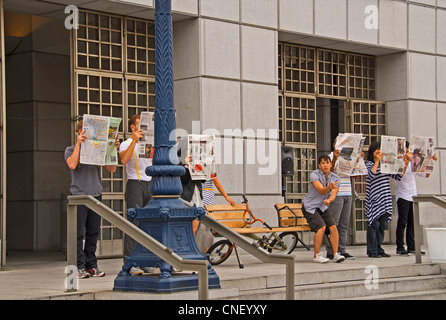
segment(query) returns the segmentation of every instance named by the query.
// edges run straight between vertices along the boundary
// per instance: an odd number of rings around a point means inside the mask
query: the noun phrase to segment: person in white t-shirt
[[[406,172],[400,181],[396,181],[396,194],[398,213],[398,218],[396,232],[396,253],[400,255],[408,255],[415,252],[414,230],[413,211],[413,196],[417,196],[417,189],[415,176],[417,175],[428,178],[431,174],[427,173],[414,173],[412,170],[412,161],[407,164]],[[404,235],[406,232],[406,239],[407,251],[404,247]],[[409,152],[409,142],[406,140],[406,153]],[[436,155],[433,158],[436,162],[438,159]]]
[[[151,198],[150,187],[151,177],[146,175],[145,170],[147,167],[152,165],[152,158],[139,158],[137,155],[135,150],[139,150],[138,145],[139,141],[144,135],[143,131],[139,128],[140,115],[136,114],[129,119],[129,124],[132,134],[130,138],[122,142],[119,149],[120,159],[122,164],[125,165],[127,177],[125,196],[127,208],[135,208],[137,204],[141,208],[147,205]],[[127,235],[124,235],[124,259],[131,256],[137,245],[136,241]],[[139,267],[133,267],[130,271],[130,275],[140,275],[145,272]],[[134,220],[133,223],[138,226],[138,222]]]

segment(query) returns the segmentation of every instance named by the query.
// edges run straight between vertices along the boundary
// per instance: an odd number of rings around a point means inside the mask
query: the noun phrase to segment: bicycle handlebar
[[[263,225],[271,230],[272,230],[272,227],[267,224],[267,223],[260,219],[256,218],[249,208],[248,200],[247,199],[245,195],[242,195],[242,197],[244,201],[242,201],[246,206],[246,211],[244,212],[248,212],[250,216],[253,220],[252,222],[247,222],[246,218],[245,221],[249,224],[253,224],[253,223],[258,221],[262,223]]]

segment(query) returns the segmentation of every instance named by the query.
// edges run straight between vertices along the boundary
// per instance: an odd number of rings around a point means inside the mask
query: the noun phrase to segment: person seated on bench
[[[329,240],[334,254],[332,259],[336,262],[342,262],[346,258],[338,253],[338,245],[339,237],[335,220],[328,207],[330,203],[334,201],[339,190],[337,186],[339,182],[339,177],[331,171],[331,161],[328,155],[321,155],[318,159],[318,165],[319,169],[311,173],[309,190],[302,203],[302,211],[309,224],[311,230],[315,232],[314,239],[314,257],[313,261],[317,263],[325,263],[330,260],[326,258],[320,252],[320,248],[322,244],[324,233],[329,229]]]

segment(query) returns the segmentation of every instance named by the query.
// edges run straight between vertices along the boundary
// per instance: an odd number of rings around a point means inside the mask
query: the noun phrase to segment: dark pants
[[[125,196],[127,207],[126,209],[135,208],[137,204],[139,208],[145,207],[151,199],[150,186],[150,182],[145,181],[133,180],[128,180],[126,186],[126,191]],[[133,253],[138,243],[132,238],[126,234],[124,236],[124,257],[130,257]],[[133,219],[133,224],[139,227],[139,222]]]
[[[78,269],[86,269],[97,268],[97,260],[96,256],[97,240],[100,232],[101,218],[100,216],[86,206],[81,205],[77,207],[77,265]],[[103,200],[101,196],[95,198],[100,201]],[[85,233],[85,244],[83,243],[84,237]]]
[[[367,232],[367,254],[370,255],[379,254],[381,255],[385,253],[384,249],[382,247],[384,236],[384,232],[387,227],[388,223],[388,219],[389,215],[386,213],[381,216],[374,221],[373,221],[371,225],[368,225]]]
[[[413,204],[413,202],[400,198],[397,201],[398,214],[398,218],[396,232],[396,239],[397,251],[404,250],[404,234],[406,230],[406,242],[408,250],[415,251],[414,230]]]

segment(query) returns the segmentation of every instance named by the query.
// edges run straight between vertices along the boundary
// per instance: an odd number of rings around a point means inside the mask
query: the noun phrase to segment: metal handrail
[[[201,221],[204,224],[218,233],[222,235],[232,242],[239,246],[265,263],[271,263],[286,264],[286,298],[289,300],[294,300],[294,285],[295,279],[294,256],[282,254],[272,254],[267,252],[259,247],[256,242],[249,242],[246,237],[244,237],[227,227],[208,215],[205,215]]]
[[[92,210],[128,235],[162,259],[177,269],[198,271],[198,299],[203,300],[208,300],[209,296],[208,283],[208,266],[209,262],[206,260],[194,260],[184,259],[170,249],[118,214],[93,197],[88,195],[79,195],[75,196],[68,196],[67,215],[67,264],[77,266],[77,213],[76,206],[81,205],[86,206]],[[76,291],[75,288],[70,291]]]
[[[415,243],[416,259],[416,263],[422,263],[421,254],[421,237],[419,217],[419,202],[430,202],[435,204],[441,207],[446,209],[446,200],[436,195],[418,195],[413,197],[414,207],[414,225]]]

